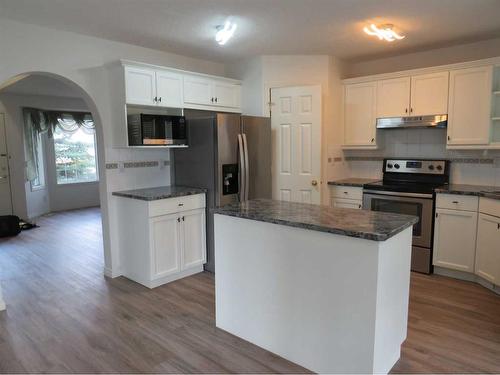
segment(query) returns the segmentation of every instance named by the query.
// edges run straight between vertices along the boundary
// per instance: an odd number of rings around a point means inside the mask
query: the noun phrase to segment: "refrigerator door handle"
[[[244,153],[243,138],[241,134],[238,134],[238,152],[239,166],[238,170],[239,176],[239,198],[240,202],[246,201],[245,200],[245,188],[246,184],[245,179],[245,168]]]
[[[249,164],[248,149],[248,145],[247,138],[245,133],[242,134],[243,139],[244,153],[244,160],[245,166],[244,170],[245,174],[245,200],[246,202],[249,198]]]

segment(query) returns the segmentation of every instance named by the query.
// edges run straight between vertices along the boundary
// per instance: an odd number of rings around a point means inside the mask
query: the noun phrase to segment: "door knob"
[[[317,180],[312,180],[311,183],[312,186],[317,186],[318,184]]]

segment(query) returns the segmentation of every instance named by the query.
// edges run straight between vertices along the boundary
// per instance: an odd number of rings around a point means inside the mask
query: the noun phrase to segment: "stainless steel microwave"
[[[128,130],[128,136],[129,146],[152,146],[187,145],[187,129],[184,116],[173,116],[165,115],[145,114],[141,113],[127,116]]]

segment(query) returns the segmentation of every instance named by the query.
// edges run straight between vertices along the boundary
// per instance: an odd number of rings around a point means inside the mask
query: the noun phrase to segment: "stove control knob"
[[[399,164],[395,164],[394,166],[397,170],[398,168],[399,170],[400,166]]]
[[[439,165],[436,167],[438,171],[440,171],[444,168],[440,165]]]
[[[389,163],[388,162],[387,167],[388,169],[392,169],[393,168],[393,164]]]
[[[434,170],[434,166],[433,165],[429,165],[428,168],[429,170],[433,171]]]

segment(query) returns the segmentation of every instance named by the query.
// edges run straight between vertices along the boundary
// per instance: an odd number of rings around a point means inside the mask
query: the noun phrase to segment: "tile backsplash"
[[[450,178],[452,183],[500,186],[500,150],[446,150],[446,129],[391,129],[389,130],[379,130],[377,136],[378,150],[347,150],[343,152],[343,162],[332,163],[329,169],[330,176],[337,176],[346,177],[351,176],[371,178],[382,178],[382,161],[384,157],[447,159],[451,160]]]

